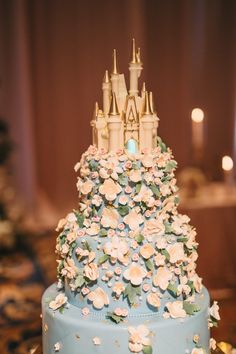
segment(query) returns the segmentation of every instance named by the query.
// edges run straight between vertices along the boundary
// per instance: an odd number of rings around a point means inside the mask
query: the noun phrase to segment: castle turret
[[[130,77],[130,88],[129,93],[132,97],[133,94],[134,96],[138,95],[138,78],[140,77],[142,69],[142,64],[140,60],[140,48],[136,54],[135,44],[135,40],[133,38],[132,43],[132,52],[131,61],[129,65]]]
[[[148,92],[146,90],[145,94],[145,98],[143,108],[142,116],[140,120],[140,149],[146,149],[151,150],[153,147],[153,137],[154,119],[151,110],[150,105]]]
[[[113,92],[112,95],[111,103],[107,122],[109,135],[108,141],[108,145],[109,151],[115,151],[123,147],[124,143],[124,142],[121,135],[122,125],[122,121],[119,112],[115,92]]]
[[[113,66],[111,76],[111,81],[112,93],[113,91],[116,95],[116,97],[118,97],[119,91],[119,75],[117,67],[117,60],[116,49],[114,49],[113,52]]]
[[[153,133],[153,147],[156,147],[157,143],[157,130],[159,122],[159,118],[157,116],[156,111],[154,105],[153,93],[151,92],[150,91],[149,96],[150,106],[151,112],[153,115],[154,120]]]
[[[106,69],[102,85],[103,97],[103,112],[106,117],[109,111],[110,106],[111,92],[111,83],[109,77],[108,72]]]

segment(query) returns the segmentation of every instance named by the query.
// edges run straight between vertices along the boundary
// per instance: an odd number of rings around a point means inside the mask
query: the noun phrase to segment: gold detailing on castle
[[[115,93],[113,91],[112,95],[110,108],[109,113],[109,115],[114,116],[120,115],[119,114],[119,112],[117,102]]]
[[[116,49],[114,49],[113,52],[113,65],[112,74],[118,74],[117,65],[117,56]]]
[[[130,152],[146,150],[151,150],[157,146],[157,136],[158,118],[154,109],[153,97],[152,93],[147,91],[145,83],[143,83],[141,92],[139,91],[138,82],[143,67],[140,58],[140,48],[136,52],[135,43],[135,39],[132,42],[132,51],[131,62],[129,63],[130,79],[130,88],[127,90],[124,74],[118,73],[117,66],[117,54],[115,49],[113,53],[113,66],[111,74],[106,70],[102,84],[103,96],[103,106],[101,111],[96,104],[93,121],[91,123],[93,131],[93,144],[99,148],[103,148],[107,151],[114,151],[127,148]],[[132,147],[135,140],[135,149]]]

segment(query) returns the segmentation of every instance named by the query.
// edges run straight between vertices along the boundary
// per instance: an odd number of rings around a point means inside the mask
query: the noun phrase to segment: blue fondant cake
[[[58,255],[58,283],[47,289],[42,299],[43,317],[43,353],[78,354],[110,353],[177,354],[210,354],[209,329],[219,319],[218,306],[216,302],[209,309],[209,295],[196,271],[197,250],[196,231],[189,223],[189,218],[179,213],[177,208],[179,201],[174,173],[177,165],[170,150],[157,135],[158,119],[153,103],[152,94],[148,94],[144,84],[140,97],[138,93],[138,81],[142,68],[139,51],[135,50],[134,41],[130,67],[130,90],[127,92],[124,76],[117,71],[115,51],[112,75],[110,79],[107,71],[103,83],[103,111],[97,105],[91,124],[93,128],[93,143],[83,155],[80,162],[76,164],[75,169],[79,173],[77,185],[79,193],[78,208],[59,221],[56,251]]]

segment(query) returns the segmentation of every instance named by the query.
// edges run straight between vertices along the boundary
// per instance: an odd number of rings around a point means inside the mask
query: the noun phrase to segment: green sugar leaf
[[[99,233],[100,237],[106,237],[107,235],[107,230],[105,229],[101,229]]]
[[[177,195],[174,199],[175,206],[176,205],[178,205],[180,201],[180,199]]]
[[[150,346],[143,346],[143,354],[152,354],[153,352],[152,347]]]
[[[171,260],[170,259],[170,256],[167,250],[166,249],[162,249],[164,250],[161,250],[161,254],[165,256],[167,261]]]
[[[190,315],[194,315],[194,313],[200,311],[200,309],[199,305],[191,303],[187,301],[184,301],[183,304],[183,308],[189,316]]]
[[[163,143],[161,138],[159,137],[157,137],[157,144],[160,146],[161,150],[162,153],[167,151],[167,147],[166,147],[165,143]]]
[[[120,175],[118,179],[118,183],[123,186],[125,186],[129,183],[127,183],[127,179],[124,175]]]
[[[150,185],[149,186],[149,187],[153,193],[156,197],[160,197],[160,192],[157,186],[153,184],[152,184]]]
[[[168,162],[165,168],[165,172],[170,172],[177,167],[177,162],[173,160],[172,160]]]
[[[98,167],[98,162],[94,160],[90,160],[92,161],[89,161],[89,167],[91,171],[96,171]]]
[[[146,268],[151,271],[155,270],[154,269],[154,265],[152,261],[150,260],[152,259],[149,259],[145,261]]]
[[[138,244],[142,244],[143,240],[144,240],[144,236],[142,234],[138,234],[135,238],[135,239]]]
[[[135,190],[137,194],[139,193],[141,189],[142,183],[140,182],[141,183],[137,183],[135,187]]]
[[[100,265],[107,261],[108,260],[110,256],[106,254],[105,254],[98,259],[98,264]]]
[[[117,324],[125,320],[124,319],[122,316],[119,316],[111,312],[108,312],[106,316],[107,319],[109,319]]]
[[[188,241],[188,238],[186,237],[179,237],[178,239],[177,237],[177,242],[181,242],[184,243]]]
[[[84,285],[85,281],[84,277],[82,276],[84,275],[78,275],[75,281],[75,284],[76,288],[80,288]]]
[[[83,224],[85,217],[84,215],[80,214],[77,212],[76,214],[77,222],[80,228],[84,227],[83,226]]]
[[[167,289],[170,294],[174,297],[177,298],[178,294],[177,296],[177,288],[176,284],[172,284],[170,282]]]
[[[124,216],[128,214],[129,212],[129,207],[125,205],[124,206],[122,205],[123,206],[119,206],[117,210],[118,210],[118,213],[122,216]]]
[[[170,223],[168,222],[164,222],[165,228],[165,232],[168,233],[172,233],[172,228]]]
[[[139,286],[133,286],[130,282],[126,287],[124,293],[124,298],[127,297],[130,304],[131,305],[133,305],[135,302],[137,296],[140,295],[141,295],[141,287]]]
[[[88,250],[90,253],[92,250],[92,249],[88,242],[86,240],[83,244],[83,248],[84,250]]]

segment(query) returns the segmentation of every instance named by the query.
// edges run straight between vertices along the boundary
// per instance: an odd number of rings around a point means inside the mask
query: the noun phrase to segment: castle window
[[[138,152],[138,144],[136,140],[132,138],[130,138],[127,142],[126,144],[126,148],[129,153],[134,154]]]

